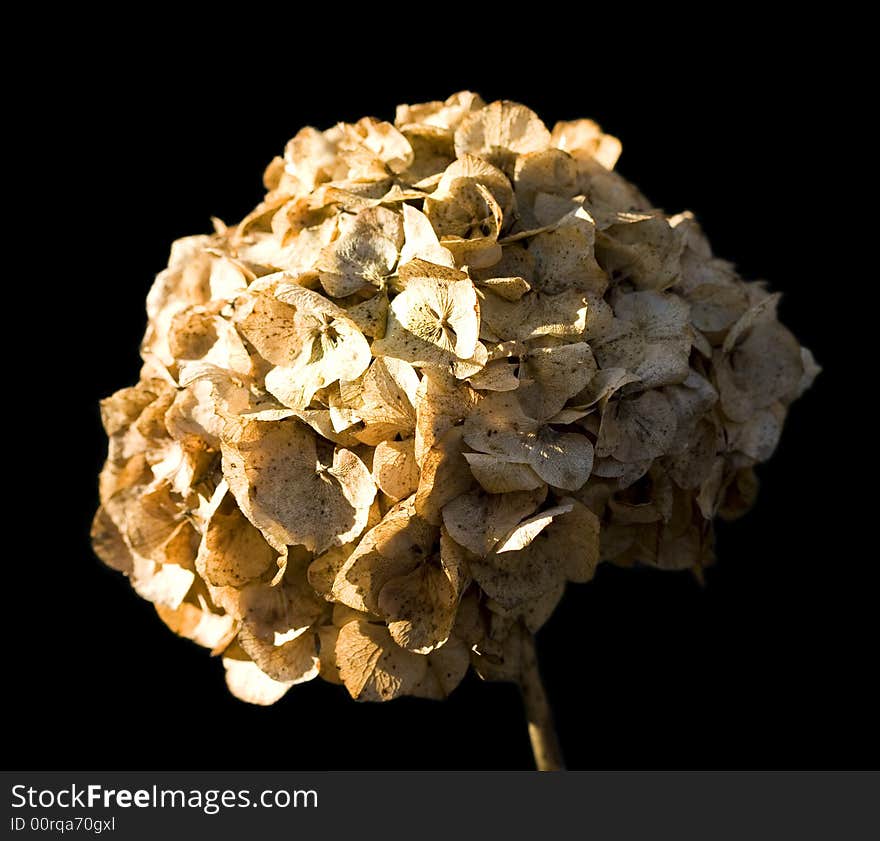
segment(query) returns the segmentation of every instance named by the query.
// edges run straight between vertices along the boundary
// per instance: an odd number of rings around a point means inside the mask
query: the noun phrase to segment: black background
[[[617,30],[587,30],[571,48],[521,26],[513,40],[482,42],[482,31],[438,44],[416,35],[346,49],[330,42],[308,54],[279,19],[259,41],[242,41],[231,21],[220,38],[166,31],[140,50],[129,39],[79,40],[62,54],[50,84],[36,83],[48,145],[32,176],[39,209],[21,226],[35,235],[23,290],[31,303],[19,316],[33,338],[13,350],[42,384],[18,406],[6,449],[21,503],[6,505],[7,549],[5,693],[7,725],[28,735],[5,746],[5,764],[25,768],[530,768],[531,759],[517,692],[512,685],[485,684],[470,676],[444,704],[406,699],[383,705],[354,704],[343,689],[318,681],[295,688],[274,708],[250,708],[227,695],[220,662],[167,630],[121,576],[100,566],[86,539],[105,447],[97,400],[136,379],[146,291],[176,237],[208,231],[210,214],[234,223],[262,197],[261,170],[298,128],[373,115],[391,119],[395,103],[441,98],[464,87],[530,104],[546,121],[590,115],[624,142],[619,169],[661,207],[694,210],[719,254],[784,293],[781,316],[825,368],[814,389],[794,407],[775,458],[762,468],[759,505],[746,519],[719,529],[718,562],[701,589],[689,575],[601,568],[594,583],[573,587],[539,637],[539,652],[568,762],[572,768],[859,767],[876,765],[876,645],[869,612],[876,595],[876,553],[864,536],[873,523],[846,474],[871,454],[843,441],[842,415],[852,403],[850,347],[834,311],[842,247],[825,233],[842,167],[859,176],[840,137],[851,127],[819,53],[776,36],[662,40],[645,52]]]

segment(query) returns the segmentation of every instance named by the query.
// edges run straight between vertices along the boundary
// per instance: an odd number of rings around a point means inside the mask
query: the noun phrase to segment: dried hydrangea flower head
[[[384,701],[403,695],[440,699],[451,693],[471,666],[485,679],[516,680],[523,686],[539,767],[561,766],[537,672],[532,637],[552,613],[568,582],[588,582],[600,561],[698,572],[712,561],[712,518],[741,515],[756,496],[755,465],[773,454],[790,403],[808,387],[818,367],[776,316],[777,297],[715,257],[691,214],[668,216],[613,170],[621,145],[590,120],[559,123],[550,131],[528,107],[461,92],[444,101],[399,107],[394,124],[373,119],[299,132],[265,171],[266,199],[238,224],[178,241],[149,294],[141,380],[101,403],[109,445],[92,536],[98,556],[123,573],[171,629],[222,656],[229,688],[239,698],[257,704],[273,704],[293,686],[318,677],[344,685],[354,699]]]

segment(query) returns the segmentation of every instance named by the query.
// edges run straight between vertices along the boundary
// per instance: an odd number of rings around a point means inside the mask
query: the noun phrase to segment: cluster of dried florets
[[[551,132],[529,108],[461,92],[448,100],[399,108],[394,125],[369,118],[321,132],[304,128],[266,171],[267,197],[241,224],[178,241],[149,295],[141,381],[101,404],[110,444],[94,531],[97,554],[128,578],[174,631],[222,654],[230,690],[251,703],[273,703],[293,685],[319,676],[343,684],[356,699],[384,700],[405,694],[436,698],[449,694],[472,664],[484,678],[516,676],[521,632],[536,630],[553,612],[567,581],[587,582],[599,561],[698,571],[712,559],[712,517],[742,513],[756,493],[753,465],[771,456],[790,402],[807,387],[817,367],[775,315],[777,298],[715,258],[691,215],[666,216],[613,170],[621,145],[589,120],[558,123]]]

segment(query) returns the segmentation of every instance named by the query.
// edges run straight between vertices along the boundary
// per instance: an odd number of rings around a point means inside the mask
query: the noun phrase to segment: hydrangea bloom
[[[777,295],[739,277],[730,263],[717,259],[690,213],[668,216],[613,170],[621,145],[590,120],[559,123],[550,131],[528,107],[461,92],[444,101],[399,107],[394,124],[373,119],[299,132],[265,171],[266,199],[238,224],[176,242],[148,297],[141,380],[101,403],[109,448],[92,535],[98,556],[125,575],[170,628],[221,655],[230,691],[249,703],[272,704],[294,685],[319,677],[344,685],[354,699],[384,701],[403,695],[443,699],[471,666],[487,679],[518,679],[532,659],[529,636],[550,616],[569,582],[588,582],[600,561],[699,571],[712,560],[712,518],[741,515],[755,497],[754,465],[773,454],[790,403],[808,387],[818,367],[776,316]]]

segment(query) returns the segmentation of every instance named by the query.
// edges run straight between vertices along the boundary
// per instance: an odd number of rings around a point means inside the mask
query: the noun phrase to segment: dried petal
[[[508,457],[494,454],[465,453],[464,457],[468,463],[475,478],[487,493],[497,494],[538,489],[544,486],[543,480],[529,465],[514,461]]]
[[[372,351],[375,356],[391,357],[406,361],[417,367],[446,367],[459,360],[469,360],[476,354],[479,332],[479,310],[473,284],[467,279],[453,281],[436,277],[419,277],[410,279],[405,290],[392,301],[385,336],[373,342]]]
[[[535,490],[497,494],[488,494],[478,491],[459,496],[443,508],[443,522],[450,536],[458,543],[477,556],[484,557],[522,520],[533,513],[546,497],[546,487]]]
[[[305,633],[279,645],[261,639],[244,626],[239,633],[238,641],[242,649],[250,656],[261,671],[274,680],[283,683],[289,682],[293,685],[311,680],[317,677],[319,668],[316,639],[314,633]]]
[[[616,302],[614,323],[596,345],[595,352],[601,368],[624,368],[640,379],[646,388],[680,382],[688,376],[691,341],[688,326],[689,309],[686,303],[676,296],[649,291],[622,296]]]
[[[401,266],[416,258],[421,259],[430,263],[454,268],[455,264],[451,253],[441,245],[428,217],[420,211],[409,205],[403,205],[404,244],[400,253]]]
[[[363,531],[375,493],[375,487],[369,472],[358,457],[348,450],[335,449],[331,465],[319,463],[314,435],[307,427],[293,419],[271,422],[244,421],[222,445],[224,474],[241,510],[254,525],[261,530],[269,543],[278,550],[288,544],[300,544],[315,552],[347,542]]]
[[[394,642],[385,626],[360,620],[347,623],[340,629],[336,645],[336,658],[340,677],[353,698],[364,701],[385,701],[407,694],[411,694],[425,676],[427,669],[427,658],[404,650]]]
[[[272,705],[282,698],[293,685],[293,681],[275,681],[267,675],[252,661],[248,659],[240,659],[224,656],[223,663],[225,670],[226,684],[230,692],[239,699],[248,703],[264,706]]]
[[[542,151],[551,145],[550,133],[534,112],[524,106],[508,101],[497,101],[467,116],[455,132],[455,150],[457,155],[473,154],[495,163],[503,169],[510,166],[518,154]]]
[[[411,495],[417,490],[419,482],[419,467],[415,459],[413,438],[402,441],[382,441],[376,447],[373,458],[373,478],[378,488],[395,502]]]
[[[361,211],[337,240],[323,249],[316,265],[321,272],[321,282],[326,292],[335,298],[351,294],[369,283],[378,284],[392,272],[404,240],[403,221],[400,215],[383,207],[374,207]]]
[[[539,597],[557,588],[560,582],[566,580],[586,581],[591,577],[598,562],[599,540],[599,523],[595,515],[575,500],[565,497],[557,507],[527,520],[511,533],[509,538],[511,549],[503,552],[495,551],[484,561],[471,562],[471,570],[475,580],[488,595],[506,608],[513,608]],[[507,545],[507,541],[501,541],[501,549]]]
[[[668,398],[658,391],[646,391],[640,395],[611,402],[603,415],[597,443],[597,454],[604,457],[610,455],[622,462],[633,462],[662,456],[671,443],[675,435],[677,424],[675,413]]]

